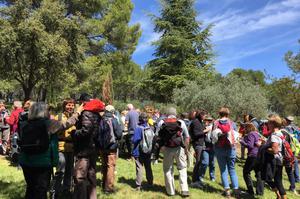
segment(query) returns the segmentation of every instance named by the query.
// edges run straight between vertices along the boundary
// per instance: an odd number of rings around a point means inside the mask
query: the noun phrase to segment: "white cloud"
[[[277,1],[274,3],[269,3],[261,9],[250,12],[245,12],[245,10],[235,10],[229,9],[222,14],[211,17],[207,16],[203,19],[205,23],[214,23],[213,34],[212,41],[221,41],[231,39],[259,30],[267,29],[273,27],[281,25],[285,25],[294,24],[300,22],[300,0],[285,0],[283,1]]]

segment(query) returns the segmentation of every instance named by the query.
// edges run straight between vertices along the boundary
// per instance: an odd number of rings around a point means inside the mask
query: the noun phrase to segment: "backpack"
[[[39,119],[37,120],[33,120],[25,121],[20,129],[19,135],[20,135],[18,143],[20,148],[21,152],[25,152],[23,153],[33,155],[44,153],[49,149],[50,139],[48,132],[48,123],[46,119]]]
[[[233,122],[229,120],[224,124],[221,123],[220,120],[217,120],[214,124],[217,130],[218,128],[222,133],[221,132],[218,136],[218,140],[216,142],[219,148],[220,147],[232,147],[236,142],[236,140],[238,136],[238,132],[236,132],[233,128]]]
[[[164,119],[164,122],[160,131],[159,132],[159,137],[161,137],[163,141],[164,146],[172,148],[175,148],[180,146],[184,148],[185,148],[182,132],[183,131],[181,127],[181,122],[179,121],[175,118],[168,118]]]
[[[283,163],[284,165],[289,167],[293,166],[295,161],[295,157],[292,150],[290,145],[288,141],[284,138],[287,138],[284,136],[279,137],[281,138],[282,142],[282,147]]]
[[[142,128],[142,139],[139,145],[141,152],[146,153],[144,154],[148,154],[152,152],[153,143],[155,135],[154,131],[149,127],[144,128],[143,126]]]
[[[116,137],[114,132],[113,123],[113,118],[105,118],[100,121],[100,123],[99,132],[97,133],[95,143],[98,148],[103,149],[110,149],[112,145],[116,144],[117,142]]]

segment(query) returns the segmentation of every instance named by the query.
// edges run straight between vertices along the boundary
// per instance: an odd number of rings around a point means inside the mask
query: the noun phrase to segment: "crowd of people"
[[[162,157],[166,193],[169,197],[175,195],[174,161],[179,174],[180,193],[182,197],[190,197],[189,187],[201,189],[205,187],[204,177],[208,168],[210,181],[214,182],[216,178],[215,171],[215,158],[219,167],[225,197],[231,197],[242,198],[236,168],[238,146],[241,146],[241,159],[245,159],[245,152],[247,148],[247,157],[243,167],[243,176],[247,189],[247,196],[264,195],[264,189],[266,185],[272,189],[278,199],[288,198],[283,183],[284,167],[290,183],[289,191],[298,196],[295,184],[300,182],[298,161],[297,157],[300,151],[300,129],[293,123],[294,116],[280,117],[275,114],[269,115],[266,121],[256,119],[252,114],[246,114],[241,122],[237,123],[230,119],[230,110],[223,106],[218,112],[218,118],[214,118],[205,110],[197,110],[186,113],[178,114],[176,108],[170,107],[163,112],[156,110],[150,113],[138,110],[131,104],[127,104],[127,109],[120,113],[111,105],[105,105],[100,99],[94,99],[89,95],[85,93],[80,96],[78,105],[74,99],[65,99],[62,104],[62,111],[56,115],[51,115],[47,103],[27,101],[22,107],[22,102],[15,100],[11,114],[6,108],[4,101],[0,101],[0,154],[5,155],[17,155],[17,161],[22,169],[26,183],[25,199],[46,199],[48,190],[52,198],[97,199],[96,163],[100,156],[102,180],[102,189],[104,194],[110,194],[115,192],[115,180],[117,159],[121,151],[125,151],[127,159],[135,162],[136,171],[135,188],[137,192],[154,186],[155,180],[153,176],[152,164]],[[188,166],[194,166],[191,178],[191,184],[188,184]],[[143,172],[145,168],[147,184],[143,184]],[[251,177],[251,171],[255,172],[256,184]]]

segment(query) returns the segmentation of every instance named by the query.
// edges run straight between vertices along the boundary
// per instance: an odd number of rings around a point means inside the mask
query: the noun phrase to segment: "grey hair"
[[[129,110],[135,109],[134,108],[133,104],[127,104],[128,111]]]
[[[30,120],[46,118],[49,118],[49,108],[47,104],[43,102],[34,102],[34,104],[33,102],[29,108],[28,117],[29,121]]]
[[[14,107],[18,108],[22,108],[22,102],[20,101],[14,101],[13,105],[14,103]]]
[[[168,115],[171,115],[176,116],[177,114],[176,108],[172,107],[169,107],[166,111],[167,116]]]

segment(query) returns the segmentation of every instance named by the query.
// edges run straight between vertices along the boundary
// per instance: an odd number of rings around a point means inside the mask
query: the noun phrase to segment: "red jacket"
[[[6,123],[10,125],[11,133],[13,133],[17,131],[18,126],[19,114],[22,112],[24,112],[23,108],[18,108],[14,109],[9,117],[6,117],[5,122],[6,120]]]

